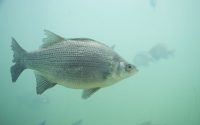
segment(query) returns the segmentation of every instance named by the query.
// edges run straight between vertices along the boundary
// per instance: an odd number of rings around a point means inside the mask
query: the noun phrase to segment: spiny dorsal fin
[[[64,40],[66,39],[48,30],[44,30],[44,32],[46,36],[46,38],[43,38],[43,43],[41,47],[42,48],[46,48],[52,45],[63,41]]]
[[[100,89],[98,86],[97,88],[95,88],[87,89],[83,90],[82,98],[85,99],[89,98],[90,96],[94,94],[94,93]]]
[[[87,41],[91,42],[95,41],[96,43],[96,40],[89,38],[70,38],[72,39],[67,39],[69,40],[82,41],[87,42]]]
[[[49,81],[44,77],[40,75],[35,72],[35,74],[37,85],[36,89],[37,93],[37,94],[41,94],[47,90],[47,89],[51,88],[57,84]]]

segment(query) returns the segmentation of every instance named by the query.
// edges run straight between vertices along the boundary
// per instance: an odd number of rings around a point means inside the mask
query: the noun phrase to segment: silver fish
[[[77,38],[67,39],[62,37],[47,30],[44,31],[47,37],[43,39],[43,44],[39,50],[31,52],[26,51],[18,44],[14,38],[12,38],[12,43],[11,47],[14,52],[13,58],[14,57],[13,61],[15,64],[11,68],[12,82],[16,82],[19,76],[23,71],[25,69],[33,69],[36,77],[37,86],[36,88],[37,94],[41,94],[48,89],[58,84],[69,88],[78,89],[84,89],[82,96],[85,99],[89,97],[98,90],[103,87],[111,85],[121,80],[131,76],[137,72],[137,68],[133,65],[128,63],[115,52],[114,52],[112,48],[107,46],[104,44],[92,39],[84,38]]]

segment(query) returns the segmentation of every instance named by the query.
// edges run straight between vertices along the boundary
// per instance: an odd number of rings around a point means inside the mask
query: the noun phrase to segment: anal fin
[[[41,94],[47,90],[47,89],[51,88],[57,84],[57,83],[50,82],[49,80],[42,76],[36,73],[35,74],[37,84],[36,89],[37,94]]]
[[[87,89],[83,90],[82,98],[85,99],[89,98],[90,96],[94,94],[94,93],[100,89],[98,86],[97,88]]]

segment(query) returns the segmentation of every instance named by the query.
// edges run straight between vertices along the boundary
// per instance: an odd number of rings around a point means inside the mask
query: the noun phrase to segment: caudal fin
[[[14,38],[12,38],[12,42],[11,46],[14,53],[13,56],[13,62],[16,63],[12,66],[11,67],[10,72],[11,70],[12,82],[14,82],[18,79],[19,75],[23,72],[24,69],[26,69],[26,67],[24,63],[24,59],[26,55],[27,52],[20,46]]]

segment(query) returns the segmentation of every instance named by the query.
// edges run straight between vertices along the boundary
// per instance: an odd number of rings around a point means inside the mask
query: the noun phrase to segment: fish
[[[154,9],[155,8],[157,4],[157,0],[149,0],[150,7],[151,5]]]
[[[18,95],[17,94],[16,99],[18,103],[16,103],[20,106],[22,106],[32,110],[38,110],[45,109],[50,103],[50,99],[46,96],[45,95],[39,96],[35,94],[31,93],[27,93],[22,95]]]
[[[147,122],[143,122],[138,125],[155,125],[150,121],[145,121]]]
[[[151,121],[146,121],[144,122],[143,122],[137,125],[158,125],[160,124],[154,123]],[[164,123],[164,125],[167,125],[167,123]]]
[[[142,66],[149,66],[149,63],[152,62],[152,57],[148,54],[150,53],[145,52],[141,52],[139,53],[135,56],[133,60],[135,65],[139,67]]]
[[[167,59],[172,55],[174,54],[175,50],[169,50],[165,45],[161,44],[158,44],[154,46],[149,50],[149,53],[152,57],[154,60]]]
[[[46,121],[45,120],[41,122],[37,125],[46,125]]]
[[[83,121],[84,120],[79,120],[75,122],[70,125],[81,125]]]
[[[154,63],[160,61],[162,59],[167,59],[172,56],[174,55],[175,51],[174,49],[169,49],[166,45],[159,43],[157,44],[152,47],[147,51],[143,51],[136,54],[133,60],[134,64],[138,67],[143,67],[147,66],[151,63]]]
[[[39,49],[34,51],[29,52],[22,48],[14,38],[12,37],[11,47],[14,53],[13,56],[13,64],[10,69],[12,80],[12,82],[16,82],[19,76],[25,69],[29,69],[33,70],[36,78],[36,90],[37,94],[41,94],[47,90],[57,85],[61,85],[68,88],[77,89],[83,89],[82,98],[85,99],[89,98],[93,94],[100,89],[111,85],[131,76],[132,76],[138,72],[138,69],[133,64],[129,63],[118,54],[110,47],[101,42],[88,38],[65,38],[58,35],[48,30],[44,30],[46,36],[47,37],[43,39],[43,43]]]

